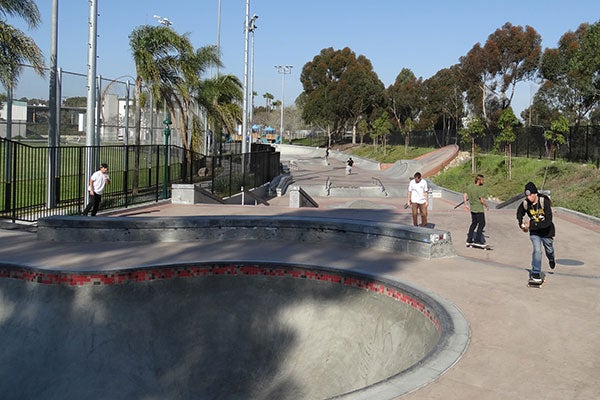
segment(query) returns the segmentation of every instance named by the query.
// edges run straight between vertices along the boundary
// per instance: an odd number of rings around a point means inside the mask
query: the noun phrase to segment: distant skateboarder
[[[348,175],[352,173],[352,169],[354,162],[352,158],[350,158],[352,157],[348,158],[346,168],[346,172]]]
[[[485,199],[486,193],[484,187],[484,175],[478,174],[475,179],[474,183],[469,185],[463,195],[463,200],[466,211],[470,211],[471,217],[471,224],[467,234],[466,245],[469,247],[475,245],[484,245],[485,241],[483,231],[486,224],[485,218],[484,207],[489,211],[489,207]]]
[[[91,216],[96,216],[101,202],[101,196],[103,195],[106,185],[110,183],[110,178],[108,174],[108,166],[106,163],[102,163],[97,171],[93,173],[90,178],[88,190],[89,190],[89,202],[83,211],[82,215],[86,216],[91,212]]]

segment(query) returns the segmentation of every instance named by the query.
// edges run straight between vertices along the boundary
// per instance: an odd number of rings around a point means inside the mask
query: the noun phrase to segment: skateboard
[[[545,283],[545,279],[541,279],[543,280],[539,283],[534,282],[530,279],[529,278],[527,285],[528,287],[533,288],[541,288],[544,283]]]
[[[484,250],[493,250],[492,246],[491,246],[487,244],[469,243],[465,245],[467,246],[466,247],[476,248]]]
[[[542,286],[545,282],[545,275],[543,272],[541,276],[542,280],[542,281],[538,283],[539,282],[535,282],[530,278],[528,281],[527,286],[531,288],[541,288]]]

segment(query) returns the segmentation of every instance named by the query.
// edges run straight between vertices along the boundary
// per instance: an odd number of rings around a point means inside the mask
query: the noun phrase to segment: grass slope
[[[517,157],[512,157],[511,179],[509,179],[504,155],[477,155],[476,160],[477,173],[483,174],[486,179],[486,189],[489,197],[499,202],[507,200],[523,191],[524,185],[530,181],[534,182],[539,189],[550,190],[553,205],[570,209],[600,218],[600,171],[593,165],[571,163],[559,160],[557,161]],[[377,150],[371,145],[356,145],[342,150],[358,156],[378,161],[390,163],[400,159],[411,159],[435,149],[429,148],[409,148],[407,155],[403,146],[388,146],[386,156],[382,152],[381,147]],[[431,178],[434,183],[445,188],[459,192],[463,192],[467,184],[473,181],[475,175],[471,171],[471,163],[469,159],[460,165],[448,168]]]
[[[593,166],[541,159],[532,159],[517,157],[512,158],[511,180],[508,175],[505,163],[505,157],[500,155],[478,155],[477,160],[477,172],[485,176],[488,195],[498,201],[504,201],[522,192],[525,184],[529,181],[534,182],[539,189],[550,190],[554,206],[559,206],[600,218],[600,171]],[[473,180],[474,176],[471,172],[471,165],[470,161],[446,170],[432,178],[433,182],[443,187],[457,191],[462,192],[467,184]]]

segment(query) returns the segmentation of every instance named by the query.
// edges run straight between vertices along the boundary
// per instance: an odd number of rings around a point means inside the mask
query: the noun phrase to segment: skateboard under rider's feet
[[[468,243],[467,242],[466,247],[476,248],[486,250],[493,250],[492,246],[488,244],[484,244],[476,243],[472,242],[474,243]]]

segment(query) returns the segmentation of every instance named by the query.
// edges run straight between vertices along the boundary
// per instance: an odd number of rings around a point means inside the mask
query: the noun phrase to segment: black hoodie
[[[551,238],[555,236],[555,229],[553,221],[550,198],[542,194],[538,193],[538,200],[536,204],[531,203],[526,199],[520,204],[517,210],[517,219],[520,228],[524,217],[526,213],[530,219],[529,231],[530,235],[536,235],[542,237]],[[543,207],[541,207],[541,203],[543,203]],[[542,202],[541,198],[545,199]]]

